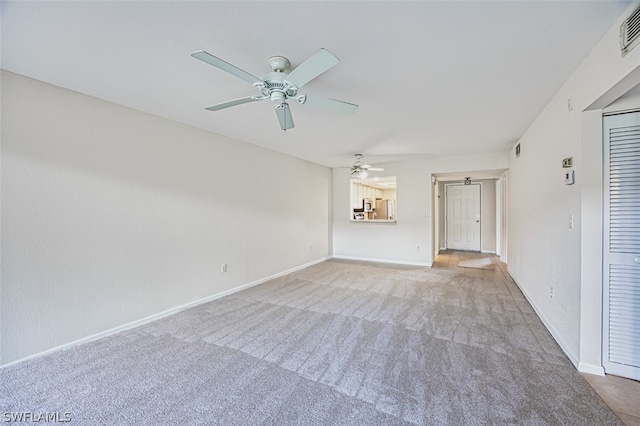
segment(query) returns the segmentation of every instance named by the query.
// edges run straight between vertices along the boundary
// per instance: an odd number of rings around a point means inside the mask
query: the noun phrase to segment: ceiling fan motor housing
[[[302,103],[305,101],[297,98],[297,87],[290,84],[285,80],[288,75],[287,73],[274,71],[261,76],[262,84],[256,85],[259,89],[264,97],[268,97],[275,105],[279,105],[285,102],[289,98],[293,98]]]

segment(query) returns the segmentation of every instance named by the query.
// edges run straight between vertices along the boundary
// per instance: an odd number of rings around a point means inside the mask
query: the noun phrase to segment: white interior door
[[[603,364],[606,373],[640,380],[640,113],[628,113],[605,117],[603,125],[604,131],[604,183],[605,193],[603,265],[603,322]]]
[[[480,184],[472,184],[468,185],[460,184],[450,184],[446,186],[445,194],[446,202],[446,234],[447,248],[461,250],[480,251],[480,231],[481,227],[480,204]]]

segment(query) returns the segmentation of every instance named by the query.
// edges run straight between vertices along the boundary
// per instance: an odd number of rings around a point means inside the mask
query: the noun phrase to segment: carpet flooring
[[[621,424],[563,354],[504,269],[440,268],[430,269],[361,262],[330,260],[140,327],[0,370],[0,409],[6,422],[7,413],[58,414],[70,418],[69,424],[104,425],[461,425],[507,424],[540,425],[616,425]]]

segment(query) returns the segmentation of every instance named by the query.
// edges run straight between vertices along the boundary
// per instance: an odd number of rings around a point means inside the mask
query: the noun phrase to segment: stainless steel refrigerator
[[[377,220],[396,220],[395,200],[376,200],[376,208],[375,212]]]

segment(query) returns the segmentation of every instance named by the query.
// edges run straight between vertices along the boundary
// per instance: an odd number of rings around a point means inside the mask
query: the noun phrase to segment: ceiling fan
[[[363,163],[361,160],[363,156],[362,154],[355,154],[356,161],[353,164],[350,169],[351,175],[353,178],[357,178],[364,179],[368,177],[368,171],[384,171],[384,168],[375,168]]]
[[[280,56],[269,57],[268,63],[272,71],[259,78],[205,51],[200,50],[191,54],[191,56],[231,74],[253,85],[258,89],[259,95],[245,97],[217,104],[206,108],[211,111],[216,111],[241,104],[268,99],[272,100],[282,131],[293,128],[294,124],[287,100],[294,100],[301,104],[317,105],[340,113],[352,113],[357,109],[358,105],[333,99],[309,95],[299,94],[298,90],[311,81],[334,66],[339,62],[338,58],[327,50],[322,48],[289,73],[285,72],[290,66],[290,62],[287,58]]]

